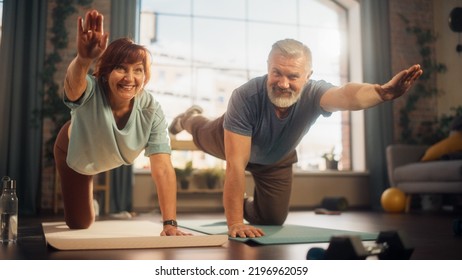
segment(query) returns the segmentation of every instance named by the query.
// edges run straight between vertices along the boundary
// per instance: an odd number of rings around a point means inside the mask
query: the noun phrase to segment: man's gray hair
[[[272,48],[269,54],[268,60],[274,52],[278,51],[284,56],[292,58],[305,57],[307,62],[306,69],[307,71],[311,70],[312,66],[312,57],[311,50],[307,46],[300,42],[296,40],[292,39],[286,39],[275,42],[272,46]]]

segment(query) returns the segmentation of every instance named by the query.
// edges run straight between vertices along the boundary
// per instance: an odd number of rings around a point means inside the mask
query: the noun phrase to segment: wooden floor
[[[313,247],[320,247],[327,248],[328,243],[308,244],[273,245],[250,245],[234,241],[229,241],[222,247],[162,249],[112,250],[77,251],[58,251],[46,245],[40,222],[62,220],[60,216],[43,218],[21,218],[20,222],[18,244],[11,246],[2,246],[0,252],[0,259],[70,259],[77,260],[81,259],[126,260],[130,259],[145,260],[173,260],[177,259],[188,260],[261,260],[304,260],[309,249]],[[415,260],[462,260],[462,239],[453,233],[453,221],[458,218],[462,218],[462,214],[442,212],[437,213],[419,212],[407,214],[389,214],[378,212],[356,211],[347,211],[339,215],[318,215],[311,211],[297,211],[289,214],[286,224],[293,224],[355,231],[376,232],[391,230],[400,231],[407,239],[408,244],[415,248],[411,258]],[[211,213],[206,214],[179,214],[178,220],[195,219],[225,219],[222,213]],[[136,218],[160,221],[160,217],[155,214],[141,214]]]

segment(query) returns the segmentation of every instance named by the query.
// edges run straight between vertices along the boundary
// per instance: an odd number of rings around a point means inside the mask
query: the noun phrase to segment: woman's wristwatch
[[[169,225],[176,227],[178,226],[177,221],[175,220],[166,220],[162,222],[164,223],[163,224],[164,226]]]

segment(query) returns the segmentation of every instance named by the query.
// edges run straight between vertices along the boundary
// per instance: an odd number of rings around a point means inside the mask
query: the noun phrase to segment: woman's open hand
[[[96,10],[93,10],[86,13],[85,22],[83,21],[82,17],[78,17],[78,21],[77,46],[78,54],[81,58],[86,59],[92,60],[99,57],[103,53],[107,46],[109,33],[104,33],[103,22],[103,15]]]

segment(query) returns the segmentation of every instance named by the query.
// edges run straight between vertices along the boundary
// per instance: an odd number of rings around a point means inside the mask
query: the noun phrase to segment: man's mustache
[[[294,93],[294,91],[290,89],[283,89],[276,86],[274,86],[273,89],[273,91],[276,91],[282,93],[290,93],[292,96]]]

